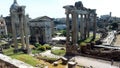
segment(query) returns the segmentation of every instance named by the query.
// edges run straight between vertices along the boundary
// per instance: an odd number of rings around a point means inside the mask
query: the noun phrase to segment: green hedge
[[[45,51],[46,51],[46,47],[44,46],[40,46],[39,45],[38,50]]]
[[[41,46],[41,44],[37,43],[36,42],[34,46],[37,47]]]
[[[45,46],[47,50],[50,50],[51,48],[51,46],[47,44],[46,44],[42,46]]]
[[[40,45],[40,47],[39,45],[37,49],[43,51],[50,50],[51,48],[51,46],[47,45]]]

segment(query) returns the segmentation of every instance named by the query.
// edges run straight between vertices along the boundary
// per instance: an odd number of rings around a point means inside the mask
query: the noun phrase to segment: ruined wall
[[[15,66],[14,65],[4,61],[0,59],[0,68],[19,68]]]

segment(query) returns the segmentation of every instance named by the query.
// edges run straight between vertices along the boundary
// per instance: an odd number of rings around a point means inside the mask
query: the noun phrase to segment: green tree
[[[114,23],[112,23],[111,26],[112,26],[111,29],[114,30],[118,29],[118,23],[116,22]]]
[[[64,36],[66,36],[66,30],[61,30],[60,33]]]

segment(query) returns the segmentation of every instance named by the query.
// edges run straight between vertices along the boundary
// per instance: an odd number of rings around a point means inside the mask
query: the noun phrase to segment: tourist
[[[113,61],[114,62],[112,58],[111,63],[111,65],[113,65]]]

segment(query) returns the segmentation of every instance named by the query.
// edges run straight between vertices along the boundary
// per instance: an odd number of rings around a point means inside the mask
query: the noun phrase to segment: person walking
[[[111,63],[112,66],[114,62],[112,58]]]

